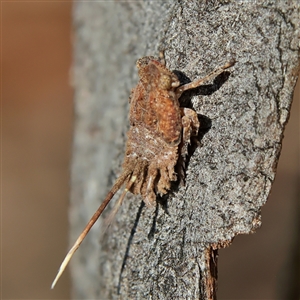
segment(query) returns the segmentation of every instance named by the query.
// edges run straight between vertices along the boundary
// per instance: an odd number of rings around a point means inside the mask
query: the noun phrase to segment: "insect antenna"
[[[104,210],[112,198],[115,194],[120,188],[130,175],[131,179],[128,183],[121,197],[122,199],[121,198],[122,201],[126,193],[132,184],[133,184],[132,179],[136,176],[131,176],[131,175],[131,171],[121,174],[121,175],[116,181],[112,188],[111,189],[102,203],[91,218],[90,220],[82,232],[79,236],[74,244],[67,254],[62,263],[60,266],[59,270],[51,286],[52,290],[55,286],[58,280],[61,276],[69,262],[72,257],[92,227],[101,215]],[[129,183],[130,185],[128,189],[128,187]]]

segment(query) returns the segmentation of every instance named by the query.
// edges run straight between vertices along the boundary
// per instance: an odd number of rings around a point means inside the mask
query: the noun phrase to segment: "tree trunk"
[[[170,1],[108,2],[77,2],[74,7],[75,31],[74,83],[75,87],[75,112],[76,116],[72,167],[70,220],[71,224],[71,242],[75,240],[120,173],[128,127],[128,98],[131,90],[137,82],[136,60],[146,55],[158,55],[159,50],[164,49],[168,68],[182,71],[192,80],[202,77],[235,57],[236,63],[222,84],[210,91],[215,85],[210,85],[201,92],[205,95],[192,97],[192,106],[202,120],[200,131],[201,145],[194,149],[187,166],[185,186],[176,187],[152,210],[143,205],[141,197],[128,194],[112,225],[106,233],[101,235],[105,226],[104,221],[115,201],[110,206],[91,231],[72,261],[73,297],[80,299],[216,299],[216,290],[218,249],[229,245],[236,235],[254,232],[261,224],[261,208],[266,202],[274,179],[282,141],[284,127],[288,119],[294,88],[299,70],[299,24],[300,6],[298,1],[232,1],[209,1],[174,0]]]

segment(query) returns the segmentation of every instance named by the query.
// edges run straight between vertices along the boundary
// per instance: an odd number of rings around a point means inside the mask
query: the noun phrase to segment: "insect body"
[[[171,182],[177,179],[175,167],[179,160],[184,161],[187,154],[188,145],[192,136],[196,136],[200,125],[196,112],[188,108],[180,108],[179,99],[184,91],[195,88],[221,73],[235,63],[230,62],[217,69],[202,79],[180,86],[180,82],[176,74],[166,68],[163,54],[161,52],[159,60],[151,56],[142,58],[137,61],[137,66],[140,79],[136,87],[132,90],[130,98],[130,126],[123,165],[121,174],[75,243],[66,256],[51,287],[53,288],[73,255],[80,245],[87,234],[116,192],[125,184],[124,190],[110,216],[114,216],[128,191],[136,195],[140,194],[148,207],[155,204],[157,194],[164,195],[170,190]]]

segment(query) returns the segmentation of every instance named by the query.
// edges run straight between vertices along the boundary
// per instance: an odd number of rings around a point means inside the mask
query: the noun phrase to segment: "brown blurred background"
[[[2,152],[1,263],[1,299],[70,299],[70,284],[68,271],[62,278],[54,290],[50,290],[50,285],[66,252],[68,244],[68,218],[67,214],[69,187],[69,167],[71,151],[73,114],[72,89],[69,83],[72,58],[71,31],[72,2],[2,2]],[[299,233],[296,221],[299,205],[299,108],[300,88],[299,83],[293,105],[291,117],[286,129],[283,149],[272,194],[263,210],[263,227],[254,235],[237,237],[231,247],[220,251],[219,267],[219,299],[279,299],[292,280],[287,274],[291,274],[297,264],[294,255],[296,250],[295,237]]]

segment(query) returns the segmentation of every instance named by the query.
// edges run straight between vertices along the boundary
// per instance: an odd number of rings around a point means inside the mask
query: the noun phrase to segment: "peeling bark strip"
[[[217,281],[217,266],[218,250],[212,250],[214,249],[210,247],[206,249],[205,249],[200,257],[199,270],[200,268],[200,284],[201,298],[199,299],[216,299]],[[205,262],[205,264],[202,263]]]
[[[75,27],[75,72],[74,81],[76,92],[75,100],[76,118],[73,155],[70,221],[71,225],[71,241],[75,239],[119,173],[124,150],[128,108],[127,101],[130,90],[137,82],[134,64],[137,58],[155,53],[164,48],[170,70],[181,70],[191,79],[200,78],[232,57],[236,59],[235,71],[227,82],[218,89],[215,82],[197,92],[202,95],[193,97],[191,105],[201,118],[201,146],[195,150],[187,166],[186,186],[175,189],[163,199],[156,209],[144,209],[139,204],[142,198],[127,196],[109,233],[100,241],[100,234],[103,224],[93,230],[74,259],[72,271],[74,298],[93,299],[215,299],[216,268],[215,251],[230,242],[237,234],[253,232],[260,226],[260,211],[268,196],[275,174],[284,128],[288,118],[294,86],[299,72],[299,19],[300,11],[298,2],[246,1],[183,1],[161,1],[76,3],[74,11]]]

